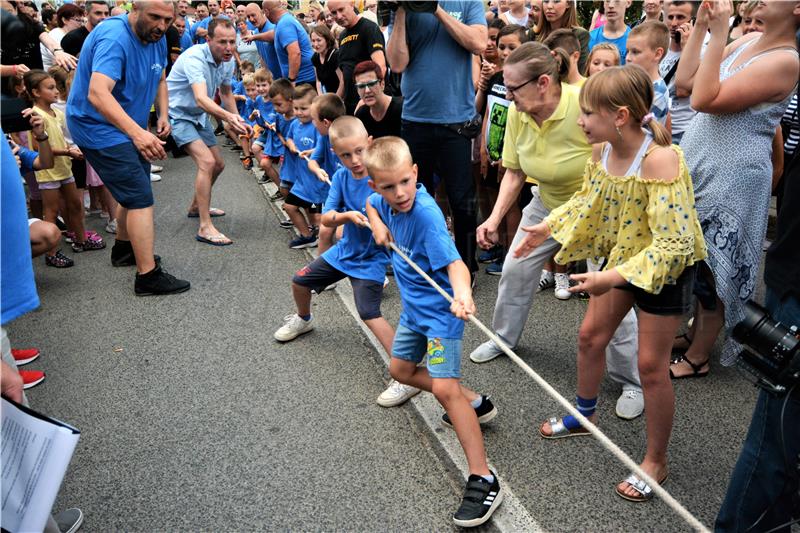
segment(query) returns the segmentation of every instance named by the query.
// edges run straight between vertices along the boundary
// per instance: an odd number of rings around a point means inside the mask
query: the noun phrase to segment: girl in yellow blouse
[[[583,186],[569,201],[554,210],[540,224],[522,229],[530,234],[513,253],[523,257],[550,236],[563,245],[555,260],[561,264],[580,259],[605,260],[605,268],[600,272],[573,275],[573,292],[585,291],[591,294],[589,308],[579,331],[577,407],[582,414],[594,422],[597,397],[604,370],[605,348],[623,316],[636,304],[639,310],[639,369],[644,395],[648,447],[641,467],[656,480],[666,480],[668,470],[666,456],[674,412],[674,395],[669,376],[670,354],[673,338],[691,302],[694,264],[706,257],[706,248],[695,210],[692,184],[680,148],[670,145],[670,134],[648,114],[653,97],[652,83],[643,69],[632,65],[607,69],[589,78],[580,93],[581,116],[578,122],[595,148],[586,168]],[[573,416],[551,419],[540,426],[541,436],[551,439],[589,434]],[[616,486],[617,495],[632,501],[648,501],[652,496],[652,489],[634,474]]]

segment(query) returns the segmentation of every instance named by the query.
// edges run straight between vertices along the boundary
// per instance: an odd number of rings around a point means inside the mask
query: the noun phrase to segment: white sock
[[[479,395],[476,399],[470,402],[471,406],[475,409],[477,409],[482,403],[482,396]]]

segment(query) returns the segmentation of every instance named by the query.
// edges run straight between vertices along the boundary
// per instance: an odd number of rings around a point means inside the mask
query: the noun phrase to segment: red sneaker
[[[40,371],[19,370],[19,373],[23,380],[24,385],[23,389],[28,389],[33,387],[39,384],[44,381],[45,377],[45,372]]]
[[[40,356],[40,352],[37,348],[23,349],[16,349],[12,348],[11,351],[17,365],[20,366],[30,363],[35,360]]]

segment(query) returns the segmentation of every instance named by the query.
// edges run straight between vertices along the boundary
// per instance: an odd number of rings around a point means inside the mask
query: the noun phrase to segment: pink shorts
[[[91,165],[86,161],[86,183],[87,187],[103,187],[104,185],[99,175]]]
[[[74,177],[69,177],[69,178],[62,180],[50,182],[38,182],[39,190],[55,190],[61,188],[62,185],[65,185],[76,182]]]

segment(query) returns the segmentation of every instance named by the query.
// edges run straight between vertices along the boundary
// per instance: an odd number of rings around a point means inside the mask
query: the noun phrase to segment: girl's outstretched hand
[[[540,223],[533,226],[522,226],[519,228],[527,233],[527,234],[514,251],[514,257],[517,258],[527,257],[532,251],[543,243],[550,235],[550,228],[543,222]]]
[[[590,272],[570,275],[570,279],[578,283],[568,289],[571,293],[585,292],[594,296],[599,296],[618,286],[622,285],[627,281],[614,269],[606,271],[598,272]]]

